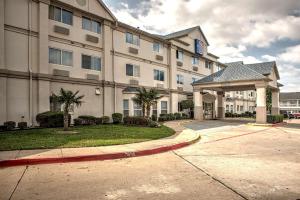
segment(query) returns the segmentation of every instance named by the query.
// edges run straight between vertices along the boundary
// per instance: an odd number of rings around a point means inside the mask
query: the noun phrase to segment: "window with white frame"
[[[82,68],[87,69],[95,70],[100,71],[101,71],[101,58],[93,56],[86,55],[82,54]]]
[[[229,112],[229,105],[226,105],[226,112]]]
[[[198,65],[199,63],[199,58],[195,57],[192,57],[192,64],[194,65]]]
[[[233,112],[233,105],[230,105],[230,111]]]
[[[101,31],[101,24],[98,22],[85,17],[82,17],[82,28],[85,30],[92,31],[90,32],[100,33]]]
[[[129,100],[128,99],[124,99],[123,102],[123,113],[124,117],[129,116]]]
[[[140,75],[140,67],[138,65],[126,64],[126,76],[128,76],[139,77]]]
[[[64,23],[70,25],[74,24],[73,23],[73,13],[64,9],[54,6],[50,5],[49,8],[49,19]]]
[[[184,79],[183,75],[177,74],[177,84],[179,84],[183,85],[184,83]]]
[[[162,53],[162,45],[160,43],[156,42],[154,42],[153,45],[153,51],[157,52],[158,53]]]
[[[156,115],[157,117],[157,102],[153,104],[152,107],[152,115]]]
[[[128,43],[139,46],[140,42],[139,40],[140,40],[139,36],[135,35],[131,33],[127,32],[126,35],[126,43]]]
[[[244,111],[244,107],[242,106],[240,106],[240,111],[243,112]]]
[[[164,81],[164,71],[154,69],[154,80],[163,81]]]
[[[54,64],[70,66],[74,65],[73,64],[73,54],[72,52],[58,49],[49,47],[49,63]]]
[[[167,101],[161,101],[161,114],[167,114],[168,112],[168,105]]]
[[[134,103],[134,107],[133,105],[134,109],[134,116],[142,116],[142,109],[141,105],[136,103],[135,101]]]
[[[177,59],[182,61],[183,59],[183,51],[181,50],[176,50],[176,57]]]
[[[238,108],[240,108],[238,104],[237,107],[237,111],[241,110]]]

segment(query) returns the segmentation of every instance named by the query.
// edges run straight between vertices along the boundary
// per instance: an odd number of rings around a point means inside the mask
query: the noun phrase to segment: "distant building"
[[[290,92],[286,93],[280,93],[280,112],[283,113],[300,113],[300,92]]]

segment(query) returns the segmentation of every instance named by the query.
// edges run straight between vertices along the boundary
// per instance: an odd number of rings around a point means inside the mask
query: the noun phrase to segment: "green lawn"
[[[78,132],[74,134],[63,134],[61,129],[57,128],[39,129],[26,130],[20,131],[0,132],[0,150],[9,150],[32,149],[67,147],[82,147],[101,146],[123,144],[133,143],[157,139],[170,136],[174,134],[173,130],[167,127],[163,126],[159,128],[137,127],[132,126],[114,125],[99,125],[97,126],[89,126],[72,128],[71,130]]]

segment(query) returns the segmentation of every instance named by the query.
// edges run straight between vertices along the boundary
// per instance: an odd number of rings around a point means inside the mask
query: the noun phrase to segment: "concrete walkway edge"
[[[189,138],[189,140],[171,144],[158,146],[153,148],[144,149],[133,151],[120,152],[114,153],[104,153],[91,155],[87,155],[60,157],[55,157],[33,158],[22,158],[18,159],[0,160],[0,168],[7,167],[19,166],[28,165],[49,164],[58,163],[79,162],[90,161],[99,161],[117,159],[134,157],[143,156],[161,153],[185,147],[194,143],[200,140],[200,134],[195,134],[193,138]],[[177,132],[180,130],[180,132],[177,137],[184,132],[180,122],[177,122],[176,126],[172,126],[172,124],[166,125],[172,128]],[[161,140],[156,140],[157,142]],[[165,139],[160,139],[163,140]]]

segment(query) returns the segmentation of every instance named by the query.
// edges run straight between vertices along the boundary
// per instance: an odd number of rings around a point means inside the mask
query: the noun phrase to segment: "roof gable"
[[[276,78],[279,79],[280,77],[279,78],[279,74],[276,64],[276,62],[274,61],[271,62],[267,62],[251,64],[246,64],[245,66],[249,67],[250,68],[257,72],[262,74],[266,76],[267,75],[273,74],[272,73],[273,71],[273,69],[276,75]]]

